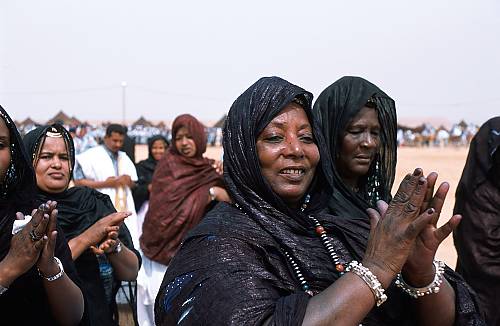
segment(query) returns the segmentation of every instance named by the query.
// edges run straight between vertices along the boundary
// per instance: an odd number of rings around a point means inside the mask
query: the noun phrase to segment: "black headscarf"
[[[335,245],[345,259],[362,259],[366,246],[370,227],[365,217],[337,217],[324,213],[325,199],[330,195],[324,166],[329,163],[328,155],[324,155],[326,147],[311,110],[312,95],[303,89],[277,77],[268,77],[259,80],[242,94],[231,106],[224,128],[224,177],[228,192],[240,209],[226,203],[220,203],[204,217],[201,223],[188,234],[180,250],[170,263],[155,303],[156,325],[182,324],[187,325],[207,324],[214,325],[259,325],[267,319],[271,325],[302,325],[309,297],[301,288],[293,267],[284,252],[292,256],[313,291],[320,292],[332,284],[339,276],[326,249],[314,230],[314,226],[306,215],[312,215],[320,221],[329,235],[335,238]],[[316,175],[308,192],[311,196],[310,204],[303,211],[290,208],[274,192],[262,175],[256,148],[256,139],[259,134],[281,110],[294,100],[301,102],[311,124],[316,143],[322,158],[316,169]],[[390,299],[382,306],[373,310],[362,323],[368,325],[414,325],[410,299],[392,285],[387,291]],[[467,317],[474,313],[470,298],[466,290],[456,291],[458,299],[467,303]]]
[[[33,202],[35,191],[35,178],[33,169],[26,153],[19,133],[14,123],[5,110],[0,105],[0,117],[5,123],[9,130],[10,140],[10,144],[5,144],[10,146],[11,160],[6,173],[5,179],[0,181],[0,260],[6,255],[10,247],[10,241],[12,237],[11,232],[14,220],[16,219],[15,214],[18,211],[28,215],[33,207]]]
[[[168,141],[164,136],[160,135],[156,135],[148,139],[148,158],[136,164],[136,168],[138,177],[137,185],[132,189],[132,193],[134,200],[135,206],[137,211],[139,211],[144,202],[148,200],[149,196],[148,185],[152,182],[152,178],[158,161],[153,158],[152,151],[152,147],[154,143],[158,140],[164,140],[166,148],[168,145]]]
[[[55,200],[58,204],[58,225],[64,232],[68,241],[78,236],[102,218],[116,211],[108,195],[103,194],[93,188],[76,186],[72,188],[67,188],[59,193],[49,193],[37,188],[36,203],[42,203],[48,200]],[[91,325],[115,325],[114,319],[118,316],[115,300],[110,305],[106,300],[104,286],[100,278],[99,264],[95,255],[90,249],[86,249],[74,262],[82,280],[82,290],[86,297],[86,317]],[[29,132],[23,139],[26,150],[30,155],[34,166],[38,162],[39,156],[48,133],[57,133],[61,135],[65,142],[70,164],[70,177],[75,163],[75,150],[70,133],[62,126],[58,124],[47,126],[41,126]],[[140,262],[140,255],[133,247],[131,236],[125,224],[121,224],[119,231],[119,239],[126,247],[134,251]],[[113,279],[112,292],[114,296],[118,290],[120,283],[117,279]]]
[[[266,126],[290,103],[295,99],[301,103],[313,128],[313,134],[321,154],[325,144],[317,123],[313,123],[314,118],[311,111],[312,99],[312,94],[278,77],[261,78],[239,97],[233,104],[225,121],[223,132],[224,162],[224,176],[228,192],[235,202],[246,212],[253,216],[270,233],[278,237],[280,233],[293,229],[297,232],[304,232],[309,224],[306,214],[291,208],[272,190],[269,184],[263,177],[256,148],[256,139]],[[329,197],[323,166],[318,164],[315,177],[308,193],[311,197],[307,212],[311,214],[320,211],[323,207],[323,201]],[[283,231],[281,227],[288,229]]]
[[[315,102],[313,112],[319,121],[322,131],[327,143],[327,151],[330,156],[329,176],[333,177],[330,181],[334,188],[333,195],[329,203],[330,210],[336,215],[366,215],[366,208],[375,206],[376,201],[381,199],[388,202],[391,198],[390,192],[394,181],[397,151],[396,137],[397,129],[395,102],[386,94],[375,85],[359,77],[342,77],[323,91]],[[376,158],[372,164],[367,175],[363,180],[358,194],[351,190],[343,181],[334,164],[340,152],[345,131],[352,118],[370,101],[375,104],[380,126],[380,147]]]
[[[477,293],[482,310],[488,325],[500,325],[500,314],[498,308],[500,304],[500,264],[500,209],[500,116],[491,119],[484,123],[472,140],[467,158],[460,181],[457,188],[454,214],[462,214],[462,220],[453,234],[458,256],[456,271],[461,274]]]
[[[67,238],[71,239],[79,235],[101,218],[115,212],[114,206],[108,196],[88,187],[73,187],[65,190],[59,193],[46,193],[38,187],[37,202],[45,202],[48,200],[56,200],[58,203],[58,223],[64,231]],[[70,162],[70,179],[75,162],[75,151],[72,138],[69,132],[62,126],[58,124],[41,126],[29,132],[23,139],[26,150],[29,154],[33,165],[38,161],[39,155],[48,133],[59,133],[64,140]]]

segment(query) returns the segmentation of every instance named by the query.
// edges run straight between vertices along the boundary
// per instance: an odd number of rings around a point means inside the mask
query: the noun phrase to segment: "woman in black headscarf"
[[[477,293],[481,309],[488,325],[500,325],[500,295],[500,185],[500,117],[495,117],[485,122],[471,142],[468,157],[456,193],[454,212],[463,216],[462,221],[454,233],[454,240],[458,255],[456,270],[471,286]]]
[[[323,91],[315,102],[313,112],[319,122],[323,134],[326,140],[327,152],[330,156],[329,174],[334,178],[330,182],[333,186],[334,190],[328,206],[334,215],[351,216],[355,214],[366,217],[366,208],[375,207],[377,200],[391,201],[391,189],[394,181],[397,152],[397,145],[396,141],[397,125],[395,103],[392,99],[375,85],[359,77],[342,77]]]
[[[156,325],[195,325],[202,324],[225,325],[247,325],[358,324],[362,321],[368,325],[416,325],[418,320],[434,324],[481,325],[474,303],[466,287],[457,275],[447,268],[443,279],[441,263],[433,273],[433,258],[439,244],[450,232],[460,217],[454,217],[443,229],[425,229],[430,219],[438,219],[439,206],[418,216],[417,208],[422,204],[428,183],[419,169],[406,177],[383,219],[372,209],[373,225],[372,232],[366,218],[336,217],[323,213],[323,201],[330,196],[327,175],[328,159],[323,160],[324,141],[311,113],[312,94],[277,77],[260,79],[239,97],[231,107],[224,128],[224,175],[228,191],[235,204],[221,203],[208,213],[199,225],[187,235],[179,252],[171,261],[155,304]],[[442,281],[439,292],[414,301],[390,283],[402,268],[411,250],[420,256],[423,268],[436,280]],[[425,252],[418,245],[411,249],[417,235],[423,228],[429,236],[425,242],[429,251]],[[406,269],[405,279],[414,284],[431,281],[420,278],[417,270]],[[382,288],[387,289],[388,302],[373,310],[374,303],[381,304],[385,298]],[[435,197],[444,200],[445,192],[439,190]],[[372,271],[359,266],[354,260],[360,261]],[[415,291],[401,283],[404,288],[414,295]]]
[[[74,282],[78,280],[69,249],[62,232],[56,228],[57,211],[55,202],[47,201],[33,212],[31,220],[25,219],[23,214],[28,214],[34,206],[35,183],[34,174],[17,129],[5,110],[0,105],[0,279],[0,323],[4,325],[75,325],[82,319],[84,305],[82,293]]]
[[[31,157],[32,163],[35,170],[38,193],[36,197],[39,203],[49,200],[57,200],[59,212],[58,223],[65,233],[71,250],[71,254],[82,282],[82,288],[87,299],[87,314],[91,325],[116,325],[118,321],[118,314],[115,297],[122,280],[135,280],[140,264],[140,255],[133,247],[130,234],[123,222],[130,213],[116,212],[108,196],[88,187],[78,187],[68,188],[75,162],[75,154],[72,138],[68,131],[60,125],[55,124],[48,126],[41,126],[29,132],[24,138],[24,144]]]
[[[149,198],[154,171],[158,162],[164,154],[169,142],[164,136],[157,135],[148,139],[148,158],[136,164],[138,179],[136,186],[132,190],[135,206],[138,213],[142,210],[143,205]]]

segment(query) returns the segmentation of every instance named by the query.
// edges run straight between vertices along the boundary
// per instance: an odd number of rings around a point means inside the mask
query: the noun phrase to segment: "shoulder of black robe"
[[[255,139],[262,129],[293,99],[300,98],[309,117],[321,157],[324,150],[322,137],[310,113],[310,94],[298,87],[278,78],[262,78],[238,98],[229,112],[224,129],[224,175],[228,191],[242,211],[224,203],[219,204],[189,233],[180,250],[169,265],[155,303],[155,317],[158,325],[171,325],[180,321],[187,325],[195,325],[200,323],[217,325],[234,324],[257,324],[269,318],[273,325],[301,325],[309,298],[303,292],[285,255],[285,251],[292,257],[300,268],[312,290],[321,291],[333,283],[337,277],[331,260],[321,241],[314,231],[314,226],[308,222],[307,215],[313,215],[321,222],[328,234],[334,234],[338,237],[354,259],[361,259],[365,250],[370,227],[365,217],[340,218],[325,214],[322,201],[328,193],[328,185],[324,183],[324,165],[317,167],[317,177],[309,189],[311,204],[302,212],[289,209],[274,192],[262,177],[256,151]],[[414,325],[414,319],[410,307],[410,298],[393,288],[389,289],[390,301],[367,315],[368,325]],[[461,309],[464,305],[475,306],[467,291],[460,292],[452,281],[457,293],[457,311],[467,310],[469,321],[475,319],[474,310]]]
[[[486,121],[472,140],[466,162],[456,193],[454,213],[462,215],[462,220],[453,234],[454,243],[458,253],[456,271],[461,274],[477,293],[481,308],[489,325],[496,325],[500,323],[500,314],[498,313],[499,299],[495,299],[500,291],[500,268],[498,264],[500,260],[500,235],[498,231],[500,227],[500,213],[499,209],[500,193],[500,116]]]
[[[493,156],[500,146],[500,116],[491,119],[484,123],[473,138],[471,142],[467,158],[456,192],[456,197],[458,205],[482,183],[489,177],[493,167],[494,161]]]
[[[12,236],[10,231],[16,218],[15,213],[19,211],[25,214],[30,214],[34,206],[33,202],[35,194],[35,186],[36,188],[35,175],[32,166],[23,145],[21,137],[14,123],[6,111],[0,105],[0,117],[5,123],[9,131],[11,159],[4,182],[0,186],[0,230],[3,230],[0,234],[0,259],[4,258],[10,247],[10,243]]]
[[[395,102],[377,86],[362,78],[347,76],[340,79],[325,89],[319,96],[314,105],[313,113],[317,119],[326,141],[326,154],[330,156],[327,175],[334,191],[329,204],[332,213],[336,215],[356,216],[367,216],[366,209],[370,207],[374,207],[377,200],[391,201],[391,191],[395,176],[395,171],[397,156],[397,146],[396,142],[397,122]],[[380,148],[376,159],[373,163],[358,194],[354,192],[344,184],[334,165],[335,159],[339,154],[345,129],[350,121],[365,105],[370,99],[376,102],[376,109],[381,127],[380,134]]]

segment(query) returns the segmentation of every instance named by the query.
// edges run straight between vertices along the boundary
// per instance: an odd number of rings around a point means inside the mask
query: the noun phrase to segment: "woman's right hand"
[[[427,190],[427,180],[422,174],[422,169],[416,169],[412,175],[408,174],[401,183],[397,192],[387,209],[386,213],[382,216],[372,209],[368,212],[371,219],[371,229],[366,252],[362,263],[371,270],[378,277],[385,289],[396,275],[400,272],[408,257],[414,244],[415,240],[424,227],[429,223],[435,214],[431,214],[427,211],[420,213],[420,208],[424,200]]]
[[[55,207],[55,202],[48,201],[46,204],[43,204],[37,209],[32,212],[32,219],[24,226],[22,230],[12,236],[9,252],[0,264],[2,265],[2,286],[8,287],[13,281],[26,272],[33,266],[34,266],[39,258],[41,252],[48,240],[46,235],[46,231],[49,220],[49,215]],[[15,219],[24,220],[24,214],[18,212]]]
[[[84,240],[87,247],[97,246],[107,237],[108,233],[114,231],[118,231],[125,218],[126,218],[132,214],[129,212],[116,212],[102,218],[95,223],[85,231],[82,235]]]

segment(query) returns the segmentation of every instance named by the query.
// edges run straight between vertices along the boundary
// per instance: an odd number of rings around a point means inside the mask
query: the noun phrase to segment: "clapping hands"
[[[438,247],[445,238],[450,234],[460,221],[460,215],[455,215],[445,224],[438,229],[437,224],[449,187],[448,183],[442,183],[434,194],[434,188],[437,178],[437,173],[432,173],[425,179],[421,169],[416,169],[414,173],[405,177],[392,201],[388,205],[382,201],[378,203],[378,211],[370,208],[368,212],[372,222],[369,242],[365,257],[365,263],[379,270],[381,274],[386,276],[386,284],[397,274],[402,270],[406,280],[417,286],[429,283],[434,275],[433,260]]]
[[[132,214],[129,212],[116,212],[114,213],[102,218],[95,223],[82,234],[84,240],[92,251],[97,254],[101,254],[108,253],[114,250],[114,249],[118,243],[118,235],[120,226],[121,226],[126,218]]]
[[[56,208],[57,204],[55,201],[48,201],[40,206],[32,212],[32,218],[19,232],[12,236],[10,249],[3,261],[6,265],[10,267],[9,283],[13,281],[26,272],[36,264],[40,271],[46,275],[51,275],[57,273],[58,267],[54,259],[54,252],[57,234],[56,228],[57,210]],[[25,216],[19,212],[15,215],[17,220],[24,220]]]

